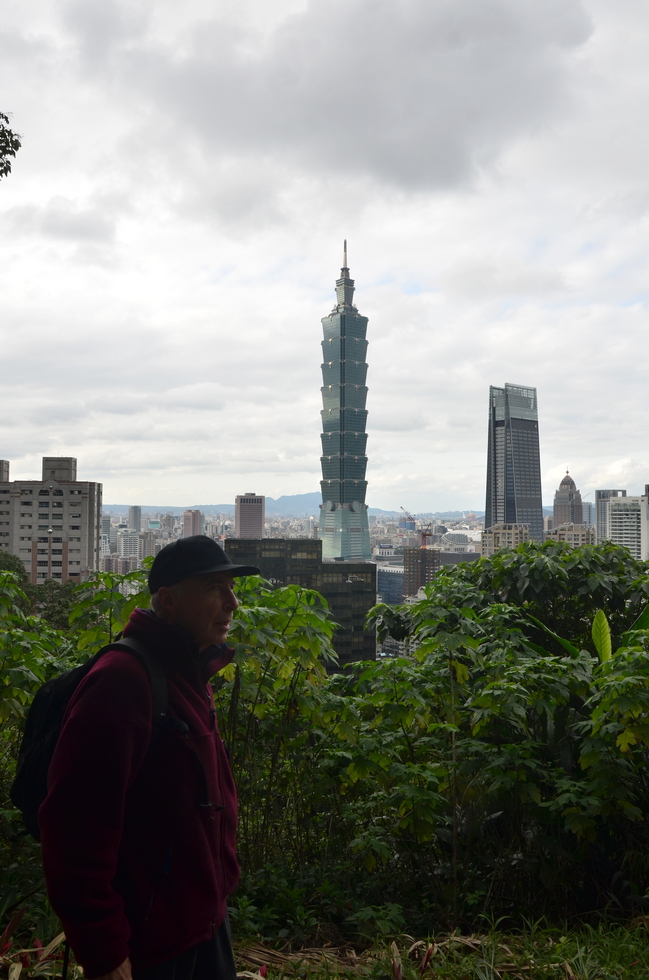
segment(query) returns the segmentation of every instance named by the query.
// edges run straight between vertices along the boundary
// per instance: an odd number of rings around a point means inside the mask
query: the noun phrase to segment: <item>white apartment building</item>
[[[118,531],[117,538],[117,553],[120,558],[129,558],[133,557],[137,559],[141,558],[140,535],[139,531],[128,528]]]
[[[235,505],[235,538],[244,538],[259,539],[265,537],[265,496],[257,495],[254,492],[236,496]]]
[[[628,548],[633,557],[640,560],[649,560],[649,483],[645,488],[645,494],[641,496],[609,497],[606,501],[606,539],[614,543]]]
[[[8,460],[0,460],[0,549],[14,554],[21,559],[31,583],[38,584],[51,578],[61,582],[87,580],[91,572],[98,569],[101,556],[101,528],[102,484],[77,480],[77,459],[70,457],[44,457],[42,461],[42,479],[10,481],[10,465]]]
[[[587,524],[566,523],[552,528],[545,532],[545,536],[546,540],[556,540],[565,542],[575,547],[595,544],[595,527]]]
[[[481,552],[483,557],[490,557],[503,548],[514,548],[530,538],[529,528],[528,524],[516,523],[518,524],[495,524],[481,533]]]

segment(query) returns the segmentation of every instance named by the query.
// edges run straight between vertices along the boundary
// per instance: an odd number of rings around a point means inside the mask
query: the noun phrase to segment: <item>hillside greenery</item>
[[[419,603],[395,609],[378,605],[371,615],[380,633],[403,641],[403,657],[356,665],[342,673],[327,673],[333,628],[323,597],[297,586],[274,589],[257,577],[238,582],[240,605],[231,633],[236,659],[213,680],[221,730],[230,751],[240,793],[239,847],[244,875],[230,906],[235,936],[298,944],[428,935],[451,930],[471,931],[487,920],[516,928],[545,916],[548,922],[622,920],[646,913],[649,902],[649,577],[645,566],[614,545],[575,549],[549,541],[442,571]],[[147,605],[143,573],[103,574],[73,590],[67,626],[54,625],[31,599],[15,571],[0,571],[0,790],[0,903],[5,917],[27,904],[23,925],[47,942],[56,928],[43,893],[37,846],[25,837],[7,798],[22,722],[31,697],[43,680],[92,653],[120,631],[134,605]]]

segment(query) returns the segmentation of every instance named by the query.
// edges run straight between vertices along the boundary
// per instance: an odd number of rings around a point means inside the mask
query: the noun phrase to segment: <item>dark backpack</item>
[[[10,793],[12,803],[21,811],[26,829],[36,840],[40,840],[40,831],[38,823],[38,811],[47,794],[47,776],[49,767],[60,732],[62,721],[68,704],[77,687],[101,657],[110,650],[124,650],[135,656],[146,669],[151,687],[153,703],[153,720],[154,728],[165,722],[168,708],[168,691],[166,677],[154,659],[142,644],[132,638],[120,638],[100,650],[87,662],[48,681],[37,692],[28,713],[18,759],[16,775]]]

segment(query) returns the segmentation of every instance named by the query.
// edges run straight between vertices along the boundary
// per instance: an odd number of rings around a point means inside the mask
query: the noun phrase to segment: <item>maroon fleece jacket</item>
[[[129,652],[109,651],[96,664],[76,690],[68,706],[48,775],[48,794],[39,812],[44,864],[50,900],[64,927],[66,936],[87,977],[94,978],[114,969],[129,956],[135,970],[147,969],[211,937],[224,919],[226,898],[237,884],[239,871],[235,850],[236,792],[226,752],[217,729],[209,677],[231,660],[233,652],[223,645],[200,653],[186,632],[169,626],[151,613],[135,609],[123,634],[139,639],[157,657],[168,678],[169,715],[187,723],[187,734],[170,724],[152,730],[152,694],[146,670]]]

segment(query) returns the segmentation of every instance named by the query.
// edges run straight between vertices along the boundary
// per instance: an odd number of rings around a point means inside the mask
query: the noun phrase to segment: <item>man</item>
[[[111,650],[104,654],[79,685],[68,706],[48,775],[48,794],[39,812],[45,872],[51,904],[61,919],[71,947],[89,980],[233,980],[236,975],[226,914],[226,899],[236,885],[239,872],[235,849],[236,792],[226,752],[217,729],[209,677],[230,662],[234,652],[225,643],[237,600],[233,592],[234,577],[260,573],[254,566],[234,566],[219,544],[199,535],[167,544],[154,560],[149,577],[151,611],[134,610],[123,634],[140,642],[165,672],[168,690],[167,723],[154,725],[151,683],[144,665],[128,651]]]

